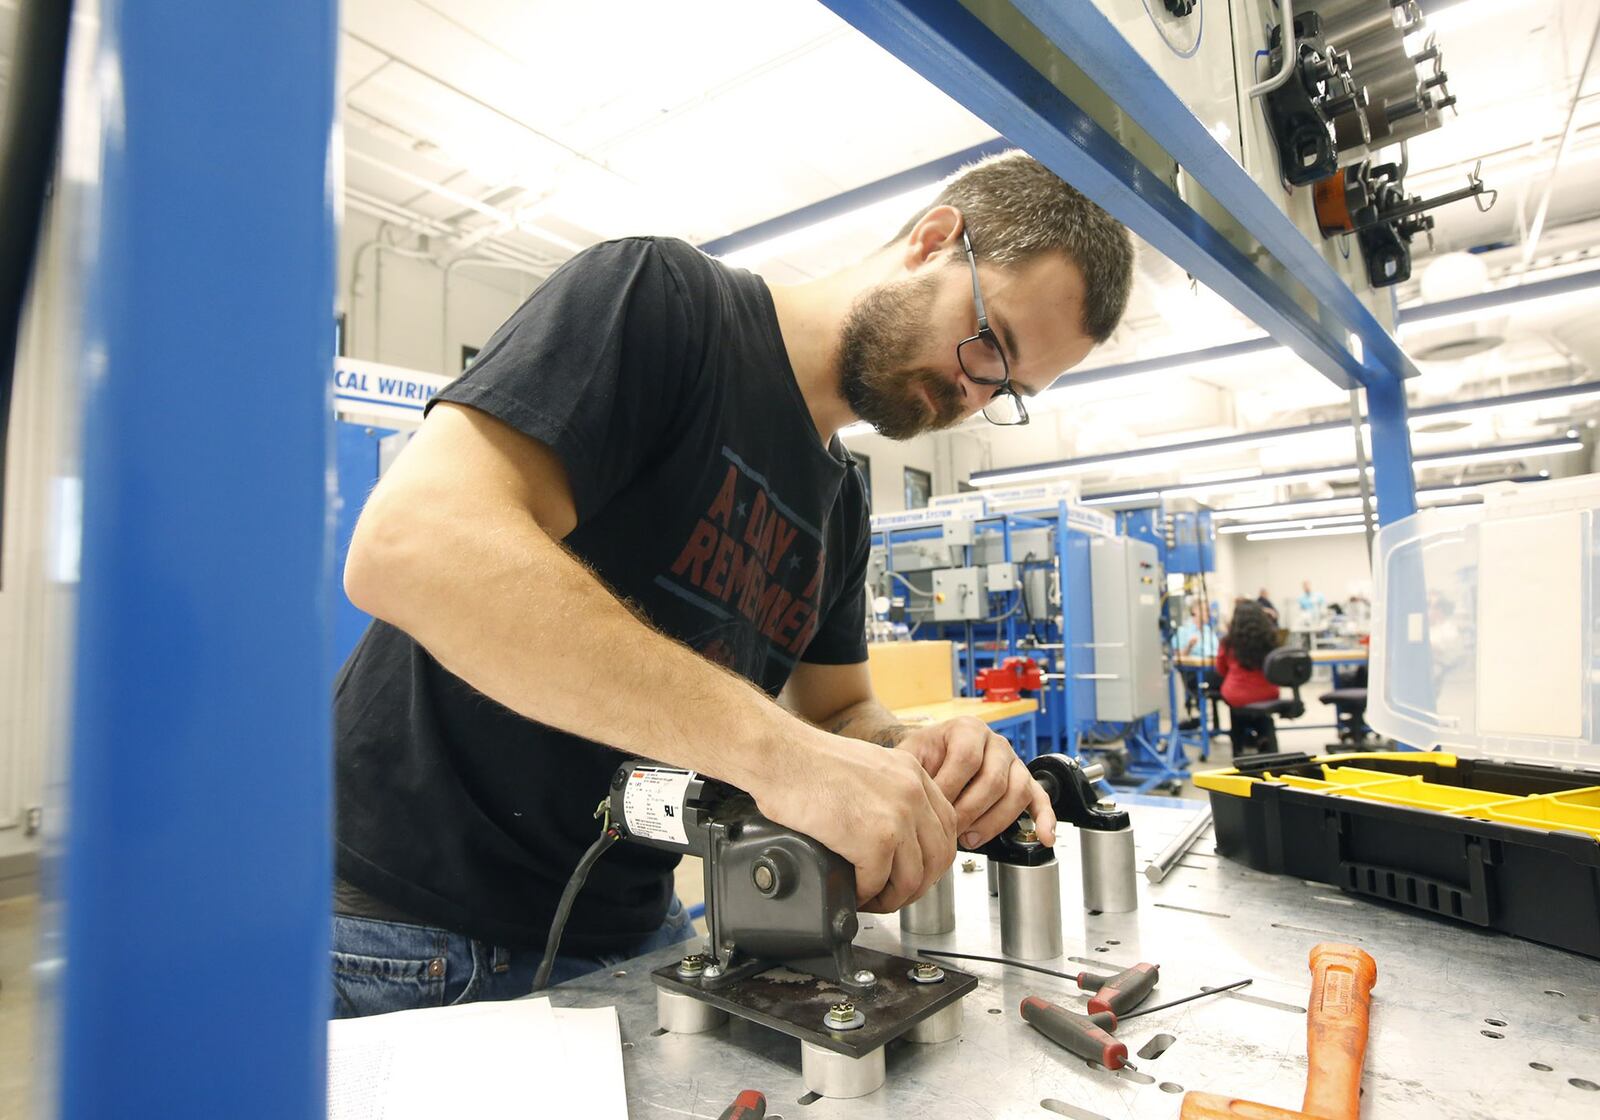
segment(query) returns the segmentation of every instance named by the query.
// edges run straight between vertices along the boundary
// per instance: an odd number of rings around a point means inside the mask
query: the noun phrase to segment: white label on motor
[[[630,774],[624,793],[623,812],[628,831],[635,836],[681,844],[688,843],[682,816],[686,788],[695,775],[692,771],[636,768]]]

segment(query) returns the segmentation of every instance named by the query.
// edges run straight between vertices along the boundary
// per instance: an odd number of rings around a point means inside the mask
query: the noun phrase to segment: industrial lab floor
[[[39,900],[37,895],[30,894],[0,900],[0,1120],[18,1120],[30,1114],[29,1104],[37,1061],[36,1044],[39,1035],[34,1021],[36,1004],[32,966],[36,955]]]

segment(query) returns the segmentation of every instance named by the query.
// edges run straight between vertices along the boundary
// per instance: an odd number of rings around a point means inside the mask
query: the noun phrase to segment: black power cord
[[[574,902],[586,879],[589,872],[602,855],[620,838],[620,833],[608,823],[601,835],[583,855],[564,889],[552,922],[544,953],[531,990],[537,992],[546,988],[559,948],[560,942]]]
[[[10,53],[12,94],[6,101],[0,127],[0,241],[0,529],[3,525],[7,435],[21,320],[36,253],[45,198],[54,163],[61,113],[65,62],[72,7],[70,0],[21,0],[16,17],[14,46]]]
[[[977,961],[1003,965],[1047,975],[1068,981],[1076,985],[1079,974],[1065,972],[1007,958],[955,952],[920,947],[915,951],[918,955]],[[1207,989],[1161,1004],[1140,1008],[1127,1014],[1118,1016],[1119,1023],[1209,996],[1216,995],[1242,988],[1254,982],[1251,977],[1226,985]]]

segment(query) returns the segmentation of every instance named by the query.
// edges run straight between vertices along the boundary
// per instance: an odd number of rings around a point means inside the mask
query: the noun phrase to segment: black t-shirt
[[[550,447],[566,466],[579,518],[565,544],[656,627],[777,695],[798,661],[850,665],[864,661],[864,576],[869,544],[864,483],[837,439],[824,447],[788,362],[770,293],[761,278],[717,263],[681,241],[630,238],[597,246],[561,266],[490,340],[466,374],[434,398],[477,408]],[[409,917],[505,945],[542,945],[563,886],[600,827],[591,816],[624,754],[522,718],[449,673],[407,634],[380,621],[372,623],[335,683],[338,872],[341,879]],[[625,946],[654,930],[665,916],[676,855],[622,842],[594,868],[573,909],[563,947],[594,951]],[[631,688],[620,676],[607,689]]]

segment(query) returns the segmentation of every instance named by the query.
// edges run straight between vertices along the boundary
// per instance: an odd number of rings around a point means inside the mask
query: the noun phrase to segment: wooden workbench
[[[893,709],[894,715],[904,723],[913,726],[941,722],[965,716],[974,716],[984,721],[995,731],[1006,736],[1021,759],[1030,760],[1037,752],[1035,733],[1035,715],[1039,707],[1037,701],[1026,698],[1008,702],[989,702],[979,698],[953,698],[942,701]]]
[[[1342,664],[1366,664],[1369,658],[1367,649],[1321,649],[1309,651],[1313,664],[1337,665]],[[1216,658],[1198,657],[1190,655],[1179,655],[1176,660],[1176,664],[1184,668],[1192,669],[1214,667]]]

